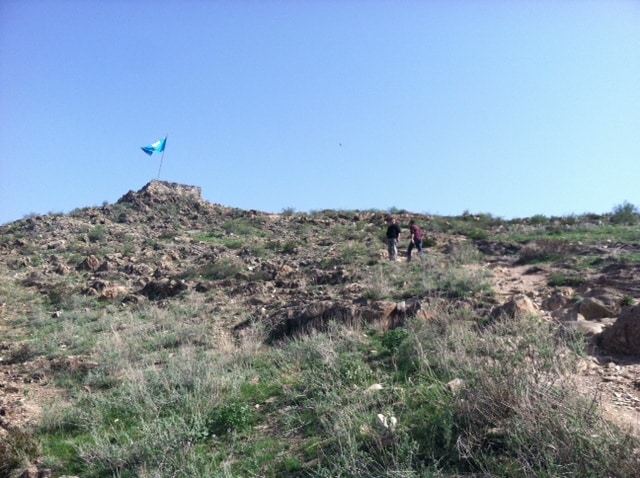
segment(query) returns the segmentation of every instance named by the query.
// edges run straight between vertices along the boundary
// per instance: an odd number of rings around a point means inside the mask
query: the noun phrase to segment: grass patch
[[[438,477],[480,474],[490,470],[494,476],[619,476],[635,467],[630,449],[638,443],[611,430],[592,407],[561,377],[574,366],[575,356],[565,338],[547,322],[531,318],[496,321],[479,328],[479,318],[461,315],[445,301],[433,299],[430,303],[435,320],[409,320],[406,328],[384,331],[375,329],[353,330],[335,324],[325,333],[311,334],[273,346],[264,345],[258,328],[235,342],[223,336],[207,344],[181,339],[168,352],[144,345],[162,342],[164,335],[179,336],[179,330],[204,312],[204,303],[167,311],[151,307],[138,316],[104,318],[111,323],[98,334],[95,346],[100,365],[86,374],[68,377],[77,382],[70,406],[53,408],[33,436],[36,443],[43,443],[44,461],[61,472],[90,476],[392,476],[403,473]],[[96,387],[97,376],[115,377],[108,387]],[[457,378],[462,385],[454,390],[448,383]],[[90,385],[91,393],[81,390]]]
[[[549,287],[579,287],[585,283],[585,278],[571,274],[555,273],[549,277],[548,282]]]

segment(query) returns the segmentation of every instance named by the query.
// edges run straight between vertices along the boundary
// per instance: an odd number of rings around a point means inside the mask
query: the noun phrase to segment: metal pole
[[[157,177],[158,181],[160,178],[160,174],[162,166],[163,158],[164,158],[164,154],[166,147],[166,140],[168,137],[168,133],[165,137],[163,148],[160,165],[159,167],[158,178]]]

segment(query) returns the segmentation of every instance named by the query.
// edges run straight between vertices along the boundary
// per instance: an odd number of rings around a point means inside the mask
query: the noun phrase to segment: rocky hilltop
[[[573,226],[557,218],[539,226],[528,220],[506,222],[485,216],[466,215],[450,219],[392,210],[405,232],[402,244],[407,244],[408,219],[414,219],[427,231],[426,256],[422,264],[445,275],[444,263],[474,257],[465,267],[485,278],[483,286],[457,285],[436,280],[423,288],[409,281],[380,278],[380,266],[387,264],[399,277],[407,263],[389,264],[384,239],[388,211],[319,211],[308,213],[287,211],[277,214],[232,208],[203,201],[199,187],[153,181],[140,190],[128,192],[114,204],[79,209],[67,215],[32,216],[0,228],[0,356],[0,426],[5,432],[38,419],[44,395],[56,393],[49,383],[60,359],[29,353],[20,330],[31,315],[45,309],[53,322],[83,305],[137,311],[149,304],[167,308],[177,302],[199,301],[212,318],[210,333],[240,337],[260,325],[269,344],[312,331],[326,330],[334,321],[359,327],[370,322],[387,329],[401,328],[408,318],[434,319],[433,302],[447,300],[454,307],[491,320],[522,314],[535,314],[561,326],[569,333],[582,333],[590,345],[579,374],[586,392],[598,394],[605,412],[628,426],[640,423],[640,308],[640,261],[626,259],[640,253],[640,245],[632,242],[616,243],[605,237],[596,242],[558,241],[551,234],[538,239],[509,239],[533,230],[569,230]],[[589,217],[582,226],[596,228],[608,218]],[[65,359],[89,367],[90,358],[79,355]],[[580,267],[585,257],[591,258],[589,269]]]

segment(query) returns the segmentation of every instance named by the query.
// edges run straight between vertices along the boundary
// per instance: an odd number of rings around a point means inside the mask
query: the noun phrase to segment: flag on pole
[[[159,153],[164,151],[167,137],[165,136],[166,137],[150,145],[142,147],[141,148],[146,154],[151,155],[154,153]]]

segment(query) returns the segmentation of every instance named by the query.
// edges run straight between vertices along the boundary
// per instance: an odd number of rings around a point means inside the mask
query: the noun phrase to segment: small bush
[[[23,343],[14,348],[11,349],[8,355],[7,359],[7,363],[11,364],[15,364],[27,362],[39,354],[34,347],[34,346],[28,343]]]
[[[242,271],[242,264],[228,258],[225,258],[220,261],[208,264],[186,271],[182,276],[182,278],[200,278],[208,280],[218,280],[235,277],[235,276]]]
[[[489,236],[487,231],[479,228],[473,228],[463,234],[469,239],[475,241],[487,240]]]
[[[519,263],[524,264],[543,262],[550,262],[563,259],[573,251],[573,247],[566,241],[559,239],[537,239],[526,245],[520,250],[520,256]]]
[[[106,230],[104,226],[96,226],[88,232],[88,238],[90,242],[100,242],[104,240],[106,236]]]
[[[370,255],[370,250],[365,243],[355,241],[349,241],[340,245],[338,251],[338,257],[337,259],[339,264],[356,264],[366,262]]]
[[[55,307],[63,307],[71,301],[75,293],[72,285],[64,282],[59,282],[50,286],[47,292],[47,296],[51,305]]]
[[[385,333],[381,341],[383,347],[392,353],[396,352],[408,336],[407,330],[403,328],[396,328]]]
[[[537,214],[529,218],[529,223],[534,226],[539,225],[545,225],[549,223],[551,221],[547,217],[541,214]]]
[[[432,236],[425,236],[424,240],[423,241],[423,247],[425,248],[429,248],[433,247],[437,244],[437,240]]]
[[[556,274],[552,274],[548,281],[548,285],[552,287],[561,287],[565,286],[572,287],[577,287],[581,285],[585,282],[584,278],[578,276],[559,273],[554,273]]]
[[[611,222],[615,224],[626,224],[630,225],[637,224],[640,220],[639,211],[636,206],[625,201],[625,202],[621,204],[614,207],[613,212],[611,218]]]
[[[464,241],[453,245],[449,250],[449,259],[453,265],[460,265],[478,263],[483,256],[474,244],[468,241]]]
[[[26,466],[37,459],[41,454],[40,444],[29,432],[17,429],[10,428],[0,443],[0,476],[6,477],[15,476],[19,476],[11,473],[20,468]],[[20,476],[26,476],[25,474]]]
[[[258,237],[262,235],[262,231],[258,228],[262,225],[248,218],[239,218],[235,219],[229,220],[222,225],[223,230],[228,234],[233,234],[241,236],[253,236]]]
[[[632,306],[636,304],[636,300],[632,297],[628,295],[624,295],[623,299],[622,297],[621,305],[624,307],[628,306]]]
[[[241,249],[244,245],[245,241],[241,239],[225,239],[227,240],[223,240],[223,244],[228,248],[232,250],[237,250]]]
[[[207,430],[211,436],[219,436],[233,432],[241,432],[245,430],[250,426],[256,422],[254,409],[246,402],[232,401],[224,404],[213,409],[209,414],[206,421],[207,425]]]

